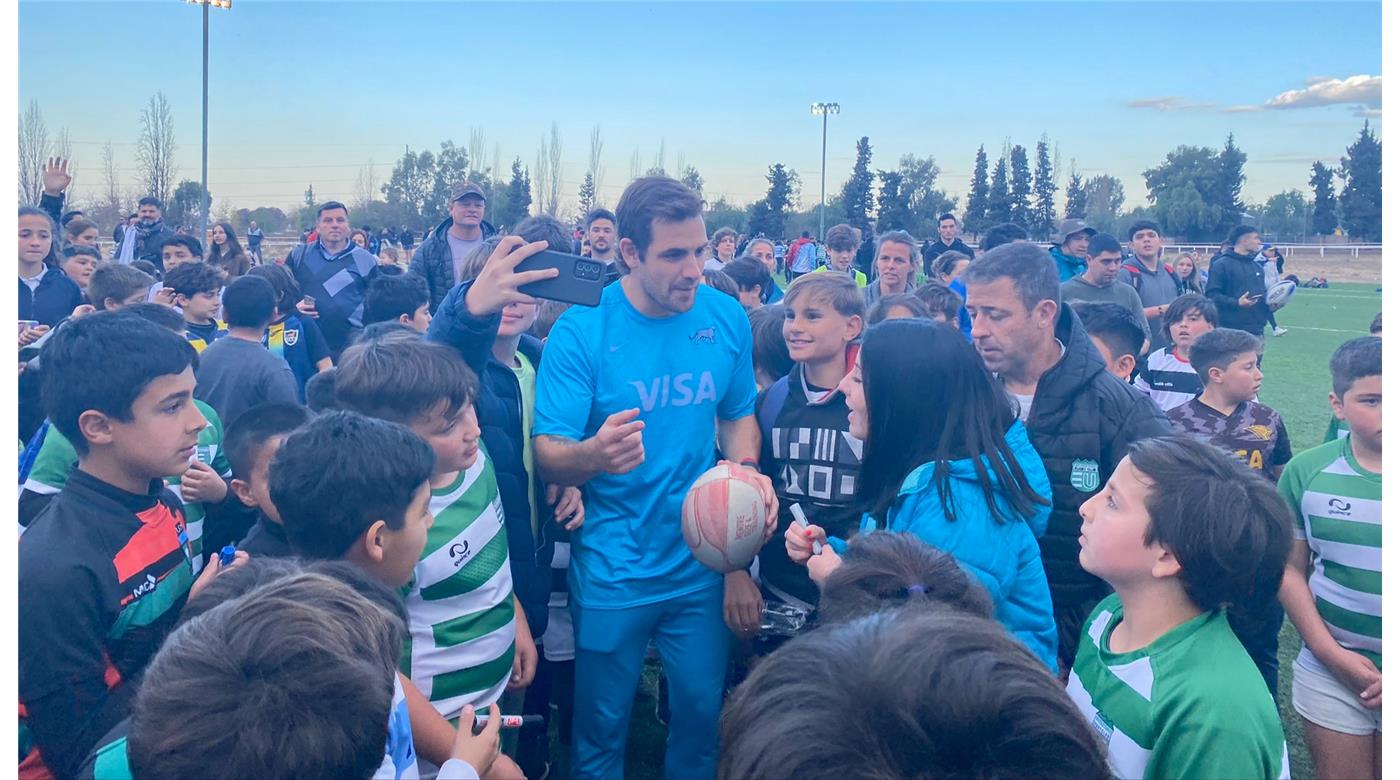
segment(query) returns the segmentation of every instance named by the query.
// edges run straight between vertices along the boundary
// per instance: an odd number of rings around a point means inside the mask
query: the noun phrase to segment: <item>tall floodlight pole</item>
[[[190,4],[202,5],[203,43],[202,70],[202,119],[201,142],[201,230],[198,237],[207,250],[209,216],[208,159],[208,88],[209,66],[209,7],[231,9],[233,0],[185,0]]]
[[[834,102],[822,103],[812,103],[811,110],[813,115],[820,115],[822,119],[822,143],[819,218],[819,242],[825,235],[825,186],[827,131],[827,116],[840,113],[840,105]]]

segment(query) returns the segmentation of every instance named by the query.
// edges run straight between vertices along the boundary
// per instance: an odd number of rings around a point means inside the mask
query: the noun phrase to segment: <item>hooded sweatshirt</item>
[[[1017,420],[1007,431],[1005,441],[1033,491],[1048,502],[1036,505],[1029,516],[1017,517],[1008,503],[1005,489],[991,469],[989,456],[980,456],[993,488],[997,509],[1008,522],[997,522],[988,508],[973,459],[967,458],[947,462],[949,503],[957,515],[949,518],[939,495],[936,476],[937,462],[922,463],[907,475],[896,499],[880,523],[872,514],[864,515],[859,529],[864,534],[878,529],[912,534],[932,546],[953,556],[965,571],[988,591],[998,620],[1052,670],[1057,669],[1057,634],[1050,593],[1036,538],[1045,533],[1050,512],[1051,483],[1041,459],[1031,445],[1025,426]],[[841,553],[846,545],[841,539],[831,539],[833,546]]]

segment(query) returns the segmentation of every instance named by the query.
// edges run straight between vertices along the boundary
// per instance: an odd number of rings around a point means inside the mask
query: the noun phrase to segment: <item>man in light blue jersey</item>
[[[687,550],[680,523],[682,501],[697,477],[713,466],[716,441],[724,459],[757,469],[761,435],[754,415],[755,391],[749,326],[742,307],[733,299],[700,283],[708,245],[700,196],[673,179],[647,176],[630,184],[617,208],[623,276],[619,284],[606,287],[599,307],[574,307],[565,312],[551,333],[539,375],[533,436],[536,465],[549,483],[583,486],[588,522],[574,534],[569,581],[576,634],[576,706],[571,768],[578,778],[622,778],[628,719],[647,644],[655,641],[670,683],[672,717],[665,764],[666,777],[713,777],[717,754],[717,732],[729,638],[722,611],[726,579],[700,564]],[[777,506],[769,480],[758,473],[767,507],[766,534],[774,530]]]

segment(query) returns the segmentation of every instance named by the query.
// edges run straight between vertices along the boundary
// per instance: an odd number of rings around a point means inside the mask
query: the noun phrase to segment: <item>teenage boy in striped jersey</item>
[[[1145,368],[1139,374],[1133,385],[1148,394],[1164,413],[1188,403],[1204,390],[1204,383],[1191,364],[1191,349],[1198,337],[1216,328],[1219,321],[1216,305],[1202,295],[1191,293],[1179,297],[1172,302],[1161,319],[1169,344],[1154,351],[1148,356]]]
[[[1335,415],[1349,425],[1351,434],[1300,454],[1284,469],[1278,489],[1294,512],[1295,536],[1279,597],[1305,643],[1294,665],[1293,706],[1305,721],[1305,735],[1319,777],[1381,777],[1381,395],[1381,338],[1364,336],[1344,343],[1330,359],[1333,389],[1330,399]]]
[[[478,382],[454,348],[425,340],[406,326],[363,341],[346,350],[336,373],[336,399],[342,408],[405,425],[431,447],[436,458],[429,507],[433,520],[427,543],[404,593],[409,617],[409,646],[402,663],[403,671],[444,718],[456,718],[463,710],[483,712],[507,690],[523,690],[534,678],[537,654],[523,609],[513,591],[503,508],[491,459],[479,445],[480,429],[473,407]]]
[[[1287,749],[1277,709],[1260,674],[1226,619],[1226,608],[1247,618],[1261,614],[1261,604],[1275,601],[1289,546],[1289,511],[1270,483],[1216,447],[1182,436],[1141,440],[1132,444],[1101,492],[1081,505],[1082,527],[1080,561],[1085,570],[1107,581],[1115,592],[1090,611],[1066,690],[1103,741],[1112,775],[1121,778],[1279,778],[1288,776]]]

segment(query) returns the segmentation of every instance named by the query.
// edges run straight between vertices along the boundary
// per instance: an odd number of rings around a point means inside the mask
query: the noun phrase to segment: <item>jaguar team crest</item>
[[[1096,461],[1087,459],[1076,459],[1071,465],[1070,483],[1073,487],[1082,492],[1094,492],[1100,487],[1101,479],[1099,465]]]

